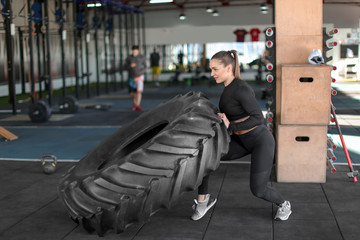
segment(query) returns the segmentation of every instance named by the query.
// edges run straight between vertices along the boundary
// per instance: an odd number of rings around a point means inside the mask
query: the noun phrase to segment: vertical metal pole
[[[137,18],[137,45],[140,46],[141,46],[141,34],[140,19],[140,13],[138,13],[136,14]]]
[[[29,49],[30,67],[30,74],[31,92],[31,99],[33,104],[35,100],[35,90],[34,71],[34,63],[33,54],[34,54],[33,50],[32,31],[32,16],[31,11],[32,13],[31,4],[31,0],[27,0],[28,12],[28,39]]]
[[[90,35],[89,34],[88,10],[87,4],[87,0],[85,0],[85,48],[86,72],[86,90],[87,98],[90,98],[90,85],[89,60],[89,43],[88,43]]]
[[[15,90],[14,75],[14,71],[13,66],[14,68],[13,59],[13,42],[12,44],[13,39],[12,35],[14,34],[14,28],[12,31],[12,11],[10,3],[10,0],[6,0],[5,3],[5,7],[7,15],[5,18],[6,39],[7,55],[7,68],[8,76],[9,98],[10,102],[12,105],[12,111],[13,115],[16,115],[16,95]]]
[[[73,29],[74,47],[74,56],[75,74],[76,83],[75,90],[75,94],[77,99],[79,99],[79,80],[78,57],[78,52],[77,33],[77,5],[76,0],[73,0]]]
[[[42,65],[43,69],[41,79],[41,81],[43,81],[45,86],[44,89],[44,90],[48,90],[47,74],[46,55],[46,48],[45,39],[45,35],[42,31],[40,34],[41,35],[41,39],[42,55]]]
[[[162,65],[161,69],[165,69],[166,67],[166,45],[162,45]]]
[[[80,71],[80,76],[79,76],[81,80],[81,90],[84,90],[84,68],[83,61],[84,63],[83,58],[83,39],[82,30],[78,29],[80,30],[77,31],[80,45],[80,69],[81,73]]]
[[[41,61],[40,43],[40,24],[38,23],[35,24],[36,38],[37,53],[38,75],[39,93],[39,97],[41,100],[42,96],[42,92],[41,79],[42,81]]]
[[[273,9],[272,14],[272,24],[275,25],[275,1],[277,0],[273,0],[273,7],[272,11]]]
[[[103,18],[104,40],[104,56],[105,74],[105,89],[106,93],[109,93],[108,73],[108,58],[107,49],[107,45],[108,37],[107,39],[106,20],[106,10],[104,6],[103,11]]]
[[[128,17],[127,10],[125,10],[125,43],[127,56],[129,56],[130,52],[129,51],[129,39],[128,26],[129,28],[128,23]]]
[[[60,35],[61,53],[61,65],[62,83],[62,94],[64,98],[66,95],[66,85],[65,66],[65,59],[64,42],[65,38],[64,31],[64,26],[63,9],[63,5],[62,0],[59,0],[61,16],[60,19]]]
[[[143,37],[142,42],[143,42],[144,56],[147,56],[146,47],[145,29],[145,17],[143,13],[142,14],[142,25],[143,35],[142,33]],[[147,77],[146,70],[144,76],[144,80],[145,82],[147,81]]]
[[[359,40],[358,47],[358,54],[357,52],[358,56],[357,54],[358,58],[358,65],[359,63],[358,67],[360,64],[360,42]],[[357,29],[358,33],[358,39],[360,39],[360,17],[359,20],[359,28]],[[357,79],[359,79],[360,77],[360,71],[357,71]]]
[[[23,40],[23,33],[21,29],[21,27],[18,27],[19,36],[19,40],[20,56],[20,62],[21,80],[21,84],[22,94],[25,94],[26,92],[26,88],[25,83],[26,85],[26,79],[24,67],[25,67],[24,60]]]
[[[100,79],[99,68],[98,47],[98,23],[96,23],[94,35],[95,47],[95,51],[96,69],[96,94],[99,95],[100,95]]]
[[[114,90],[115,91],[117,90],[116,81],[116,73],[115,68],[116,70],[115,62],[116,58],[115,49],[115,43],[114,39],[115,37],[114,18],[113,11],[111,11],[111,17],[112,29],[110,33],[111,41],[111,47],[112,59],[111,63],[112,73],[112,79],[114,87],[113,91]]]
[[[51,67],[51,60],[49,32],[50,31],[49,26],[48,4],[48,0],[44,0],[44,18],[46,33],[45,32],[46,40],[46,72],[48,84],[48,100],[50,107],[52,104],[52,86]]]
[[[130,33],[131,45],[135,45],[134,34],[135,34],[134,31],[135,26],[134,25],[134,13],[132,12],[130,12]]]
[[[120,61],[120,71],[121,84],[120,86],[122,90],[124,88],[123,77],[123,53],[122,55],[123,47],[123,34],[122,29],[123,31],[122,24],[122,15],[121,13],[117,16],[119,16],[119,43],[120,55],[119,53]]]

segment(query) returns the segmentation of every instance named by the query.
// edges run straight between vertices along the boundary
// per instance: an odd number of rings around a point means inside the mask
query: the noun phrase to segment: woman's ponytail
[[[240,73],[240,68],[237,52],[236,50],[231,50],[231,52],[235,61],[235,64],[233,65],[234,69],[233,68],[235,78],[240,79],[242,79]]]

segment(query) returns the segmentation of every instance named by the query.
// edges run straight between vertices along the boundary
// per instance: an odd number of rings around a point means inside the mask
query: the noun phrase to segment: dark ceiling
[[[265,3],[270,6],[275,0],[175,0],[171,3],[151,4],[149,0],[119,0],[121,3],[132,6],[138,8],[147,12],[152,11],[166,11],[170,10],[201,9],[206,9],[207,7],[216,8],[228,7],[243,6],[259,6]],[[323,0],[323,4],[338,4],[360,6],[360,0]]]

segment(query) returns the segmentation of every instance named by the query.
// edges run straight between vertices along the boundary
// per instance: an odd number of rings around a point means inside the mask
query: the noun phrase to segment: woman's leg
[[[202,184],[199,186],[198,191],[198,195],[197,199],[198,200],[194,199],[195,204],[194,202],[193,208],[194,212],[192,216],[191,215],[192,220],[198,220],[202,218],[212,206],[216,203],[217,199],[215,198],[211,198],[209,192],[208,194],[208,189],[209,175],[208,175],[203,178]]]
[[[215,204],[217,199],[215,198],[210,198],[210,195],[208,190],[209,180],[209,175],[208,175],[203,178],[203,179],[201,184],[198,189],[198,196],[196,201],[195,199],[194,209],[194,213],[191,218],[194,220],[198,220],[202,218],[211,207]],[[232,140],[231,140],[228,153],[221,159],[224,159],[229,160],[239,158],[248,154],[249,153],[243,146],[239,141],[236,135],[232,136]]]
[[[198,199],[196,200],[200,201],[204,201],[206,197],[206,196],[209,192],[208,191],[208,186],[210,174],[206,176],[203,179],[201,184],[198,188]]]
[[[252,142],[250,138],[248,142],[252,143],[251,171],[250,178],[250,187],[252,192],[255,196],[276,204],[278,205],[284,202],[283,198],[278,191],[268,186],[267,184],[269,180],[273,165],[274,157],[275,146],[275,142],[273,137],[271,133],[267,130],[265,126],[258,126],[264,129],[259,129],[256,134],[250,137],[256,138],[256,141]]]
[[[250,153],[246,148],[241,142],[239,139],[238,135],[233,134],[232,136],[231,134],[231,141],[229,145],[229,149],[227,154],[222,157],[221,156],[221,160],[225,160],[224,161],[228,160],[232,160],[240,158],[250,154]]]
[[[228,153],[221,158],[221,160],[231,160],[239,158],[249,154],[249,152],[242,144],[238,139],[236,134],[231,136],[231,141],[229,147]],[[209,175],[208,175],[203,178],[203,179],[201,184],[198,189],[198,200],[200,200],[204,199],[206,194],[208,194]]]
[[[251,162],[250,185],[251,190],[254,195],[265,200],[278,205],[279,207],[274,219],[287,220],[292,213],[291,209],[291,205],[289,201],[285,201],[278,191],[272,188],[267,185],[272,170],[275,150],[275,143],[274,139],[272,135],[266,127],[263,125],[258,127],[249,134],[247,134],[241,137],[241,140],[252,153]]]

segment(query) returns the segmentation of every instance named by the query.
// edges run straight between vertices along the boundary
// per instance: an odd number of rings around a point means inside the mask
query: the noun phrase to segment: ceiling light
[[[266,3],[264,3],[260,5],[260,9],[262,14],[267,14],[268,12],[268,7]]]
[[[185,20],[186,19],[186,15],[183,13],[181,13],[179,17],[180,20]]]
[[[260,9],[263,10],[268,10],[268,7],[266,3],[263,3],[260,5]]]
[[[150,4],[166,3],[170,3],[174,1],[172,0],[150,0]]]
[[[212,14],[214,16],[219,16],[219,12],[215,9]]]
[[[100,7],[103,5],[100,3],[89,3],[88,2],[87,7]]]
[[[211,13],[214,11],[209,5],[206,9],[206,12]]]

